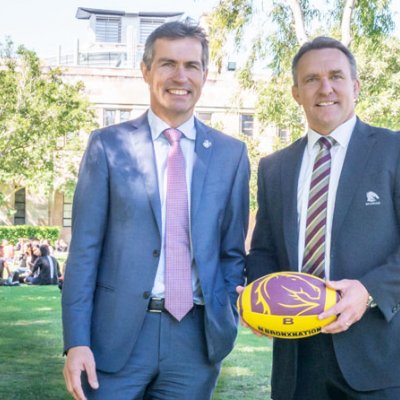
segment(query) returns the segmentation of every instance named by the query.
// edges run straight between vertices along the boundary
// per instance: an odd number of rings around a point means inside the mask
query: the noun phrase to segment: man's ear
[[[203,85],[204,85],[207,79],[209,70],[207,69],[209,68],[206,68],[203,73]]]
[[[353,88],[354,96],[354,100],[357,100],[359,93],[360,93],[361,85],[360,81],[357,79],[356,78],[353,82]]]
[[[301,105],[301,103],[299,93],[298,87],[297,85],[293,85],[292,88],[292,96],[296,102],[300,105]]]
[[[146,65],[142,62],[141,61],[140,67],[144,81],[147,83],[148,83],[148,76],[149,70],[148,70]]]

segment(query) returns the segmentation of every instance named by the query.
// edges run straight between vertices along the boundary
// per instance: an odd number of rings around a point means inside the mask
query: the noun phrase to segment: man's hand
[[[364,285],[359,280],[349,280],[345,279],[338,281],[327,281],[325,286],[339,291],[341,296],[340,301],[334,306],[319,315],[320,320],[336,315],[338,316],[336,320],[323,328],[322,327],[321,333],[339,333],[347,330],[363,316],[367,308],[368,292]]]
[[[93,389],[97,389],[99,386],[96,373],[95,363],[92,351],[86,346],[77,346],[69,349],[66,359],[64,369],[64,377],[68,392],[71,393],[75,400],[87,400],[83,392],[81,382],[81,373],[86,370],[89,384]]]
[[[251,327],[240,317],[240,324],[245,327],[246,327],[252,331],[256,336],[261,337],[267,337],[271,339],[273,337],[266,335],[265,335],[256,330]],[[243,286],[238,286],[236,287],[236,291],[239,295],[243,292],[244,288]]]

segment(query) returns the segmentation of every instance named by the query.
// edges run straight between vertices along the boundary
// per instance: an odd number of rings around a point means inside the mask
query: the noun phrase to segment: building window
[[[165,19],[163,18],[141,18],[140,21],[140,45],[144,45],[146,41],[148,36],[158,27],[162,25],[165,21]]]
[[[228,62],[227,66],[227,70],[230,71],[236,71],[236,62]]]
[[[282,143],[289,143],[290,139],[290,134],[289,130],[285,129],[282,129],[278,128],[277,131],[277,135]]]
[[[204,123],[208,125],[211,125],[212,113],[210,112],[198,112],[197,115],[198,118]]]
[[[121,43],[121,18],[117,17],[101,16],[96,16],[96,41],[101,42]]]
[[[119,123],[127,121],[132,118],[131,117],[131,110],[121,109],[104,109],[103,112],[103,126],[108,126]]]
[[[241,114],[240,117],[240,132],[245,135],[249,136],[253,136],[253,129],[254,119],[253,115],[249,114]]]
[[[103,115],[103,126],[108,126],[112,125],[116,123],[116,110],[114,109],[105,109]]]
[[[69,195],[64,194],[63,203],[63,227],[71,227],[72,217],[72,196],[67,196]]]
[[[26,192],[25,188],[22,188],[15,193],[14,203],[14,207],[16,211],[14,215],[14,225],[22,225],[26,223]]]
[[[128,121],[130,118],[130,114],[131,114],[130,110],[120,110],[120,112],[119,121],[122,122]]]

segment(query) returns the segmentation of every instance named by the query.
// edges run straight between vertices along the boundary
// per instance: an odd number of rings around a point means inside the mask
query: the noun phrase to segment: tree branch
[[[354,10],[355,0],[346,0],[346,2],[343,11],[341,27],[342,39],[342,43],[348,48],[350,44],[352,39],[351,34],[351,22],[353,10]]]
[[[296,33],[296,36],[300,45],[304,44],[308,39],[305,28],[304,21],[304,15],[299,0],[286,0],[293,13]]]

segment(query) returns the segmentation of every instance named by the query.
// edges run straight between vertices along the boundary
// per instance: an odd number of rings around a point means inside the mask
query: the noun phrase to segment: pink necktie
[[[180,144],[181,132],[175,129],[168,129],[163,132],[171,146],[168,156],[167,165],[166,221],[165,243],[166,255],[165,278],[165,308],[179,321],[188,313],[193,306],[193,294],[191,278],[191,260],[189,230],[188,195],[187,190],[185,161]]]
[[[325,274],[325,252],[326,230],[327,206],[329,183],[331,168],[331,155],[330,150],[335,139],[328,137],[323,137],[318,140],[320,148],[314,163],[311,180],[308,204],[306,227],[305,244],[302,271],[308,273],[324,278]]]

